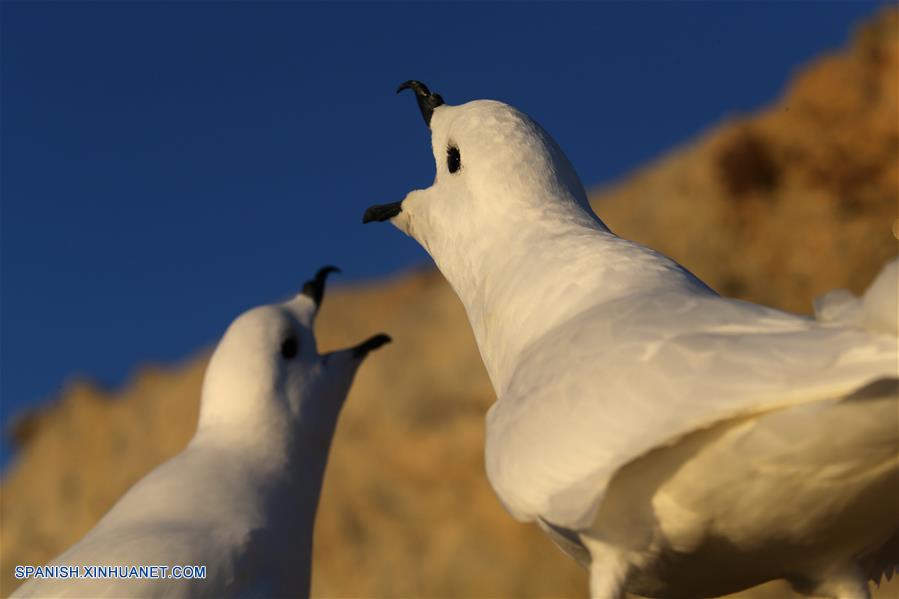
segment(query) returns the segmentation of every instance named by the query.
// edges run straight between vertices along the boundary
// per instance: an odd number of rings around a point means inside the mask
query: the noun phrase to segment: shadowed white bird
[[[399,87],[412,89],[431,132],[437,174],[432,187],[410,192],[402,201],[369,207],[362,221],[390,221],[428,251],[463,303],[497,398],[487,417],[486,463],[489,480],[506,508],[519,520],[536,521],[565,550],[589,568],[592,596],[617,599],[627,591],[654,597],[715,596],[785,577],[799,592],[843,599],[868,597],[867,580],[893,574],[899,539],[899,408],[897,401],[896,263],[886,269],[862,301],[841,294],[823,299],[818,320],[721,297],[690,272],[666,256],[615,235],[593,213],[576,172],[554,140],[535,121],[504,103],[482,100],[452,107],[414,80]]]
[[[302,292],[285,303],[254,308],[235,319],[215,349],[205,375],[197,431],[187,448],[136,483],[82,540],[50,563],[59,566],[76,566],[83,575],[85,566],[167,566],[169,576],[174,566],[205,565],[207,577],[194,579],[153,578],[32,579],[17,590],[15,597],[159,597],[308,596],[313,526],[328,454],[338,415],[356,372],[366,354],[391,340],[380,334],[352,348],[320,355],[312,327],[323,294],[326,276],[335,268],[325,267],[305,285]]]

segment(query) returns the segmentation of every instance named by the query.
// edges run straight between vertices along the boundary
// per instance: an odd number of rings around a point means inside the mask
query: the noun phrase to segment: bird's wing
[[[674,292],[634,296],[595,307],[555,329],[525,351],[512,377],[488,415],[487,468],[490,480],[506,507],[518,518],[530,520],[540,516],[557,525],[576,529],[591,522],[610,477],[623,465],[653,449],[722,420],[786,406],[842,396],[875,379],[899,377],[896,338],[840,324],[827,324],[740,301]]]
[[[899,531],[897,531],[883,546],[876,551],[870,554],[862,556],[860,561],[863,571],[867,578],[879,586],[885,580],[889,582],[899,569]]]

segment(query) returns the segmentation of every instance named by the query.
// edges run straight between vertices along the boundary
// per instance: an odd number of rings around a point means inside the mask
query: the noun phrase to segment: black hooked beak
[[[443,98],[438,94],[431,92],[425,84],[415,80],[410,80],[405,82],[398,87],[397,94],[406,89],[412,89],[416,95],[416,99],[422,115],[429,128],[434,109],[444,104]],[[387,204],[375,205],[368,208],[363,215],[363,224],[375,221],[382,222],[398,215],[402,210],[402,201]]]
[[[374,336],[352,348],[352,354],[354,358],[360,359],[365,357],[370,352],[388,343],[392,342],[392,337],[382,333]]]
[[[400,85],[397,90],[397,94],[406,89],[412,89],[416,95],[416,99],[423,117],[428,127],[430,128],[430,122],[434,109],[444,104],[444,100],[439,94],[431,93],[426,85],[416,80],[409,80]]]
[[[363,224],[375,221],[380,222],[390,219],[402,212],[402,201],[391,203],[371,206],[367,208],[363,216]]]
[[[324,294],[326,278],[331,272],[341,272],[339,268],[332,266],[325,266],[320,268],[313,279],[305,282],[302,289],[302,293],[313,300],[317,309],[320,307]]]

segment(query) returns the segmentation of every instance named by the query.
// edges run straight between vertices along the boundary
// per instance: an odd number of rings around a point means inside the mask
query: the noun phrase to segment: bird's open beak
[[[421,114],[426,124],[430,129],[430,123],[434,110],[444,104],[444,100],[439,94],[431,92],[425,84],[415,80],[409,80],[400,85],[397,90],[397,94],[409,88],[414,92]],[[380,222],[391,219],[402,212],[402,201],[387,204],[375,205],[368,208],[363,215],[363,224],[375,221]]]
[[[375,221],[380,222],[390,219],[398,215],[402,210],[402,201],[385,204],[375,205],[368,207],[363,216],[363,224]]]
[[[351,348],[353,358],[362,359],[370,352],[392,341],[391,337],[385,334],[381,333],[374,336],[352,348]]]

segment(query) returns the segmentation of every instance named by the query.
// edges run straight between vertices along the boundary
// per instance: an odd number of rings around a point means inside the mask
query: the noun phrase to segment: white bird
[[[235,319],[216,348],[205,374],[197,432],[186,448],[136,483],[82,540],[51,562],[50,566],[74,568],[79,578],[32,578],[15,592],[14,597],[165,597],[308,596],[313,527],[324,471],[337,418],[356,372],[366,354],[391,340],[380,333],[353,348],[320,355],[312,327],[323,295],[326,276],[336,268],[326,267],[304,286],[303,291],[285,303],[254,308]],[[167,566],[164,578],[160,570],[144,572],[144,578],[98,578],[98,566],[123,566],[112,574],[130,576],[127,566]],[[206,566],[205,578],[173,578],[175,567]]]
[[[409,81],[398,90],[412,88],[431,134],[437,173],[432,187],[410,192],[402,201],[369,207],[362,222],[389,220],[428,251],[463,303],[497,398],[487,417],[486,464],[489,480],[505,507],[519,520],[537,522],[563,549],[589,568],[591,596],[618,599],[627,591],[654,597],[717,596],[783,577],[800,593],[845,599],[868,597],[867,581],[892,572],[899,557],[899,406],[896,317],[896,263],[885,270],[862,302],[833,296],[820,307],[831,316],[815,320],[720,296],[667,256],[614,235],[592,211],[577,173],[554,140],[532,119],[504,103],[482,100],[452,107],[417,81]]]

